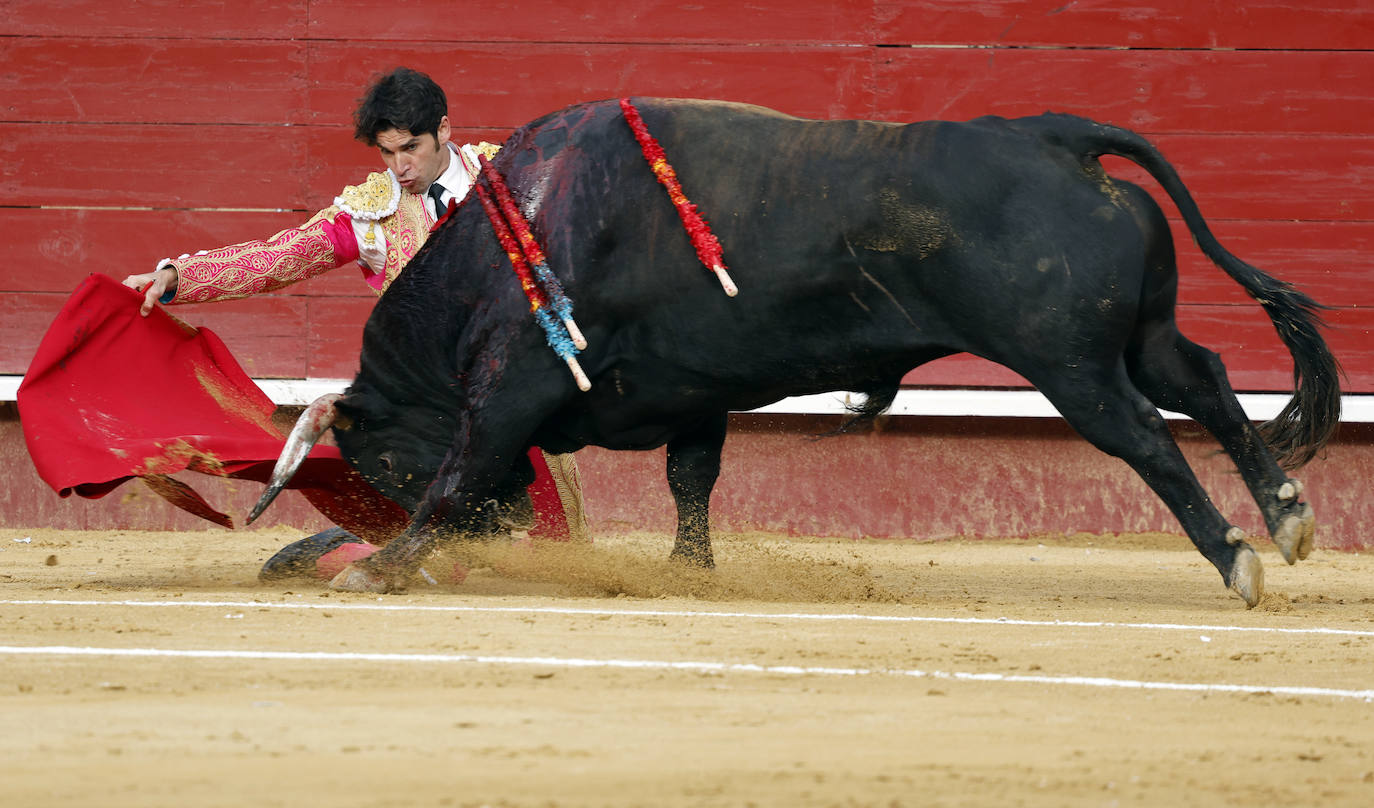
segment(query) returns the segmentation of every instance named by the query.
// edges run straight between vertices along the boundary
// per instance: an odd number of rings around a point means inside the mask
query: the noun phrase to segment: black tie
[[[436,221],[444,215],[446,209],[442,201],[442,196],[445,191],[444,187],[437,182],[431,184],[427,193],[429,197],[433,200],[435,212]]]

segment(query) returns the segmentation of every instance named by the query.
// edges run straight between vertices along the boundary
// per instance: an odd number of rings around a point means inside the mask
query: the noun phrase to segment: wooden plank
[[[1275,334],[1273,326],[1258,307],[1208,306],[1181,306],[1179,318],[1180,330],[1190,339],[1206,346],[1220,354],[1234,388],[1239,391],[1286,391],[1291,389],[1291,358]],[[1328,345],[1348,376],[1342,383],[1342,389],[1349,393],[1374,393],[1374,310],[1355,308],[1343,308],[1328,312],[1325,318],[1331,327],[1325,334]]]
[[[683,3],[676,0],[643,0],[631,6],[617,0],[583,0],[573,4],[558,0],[492,0],[482,3],[480,13],[465,13],[454,26],[436,26],[433,20],[452,18],[454,6],[444,0],[416,0],[405,5],[405,13],[397,13],[395,8],[363,0],[312,0],[310,9],[309,36],[316,39],[430,42],[443,40],[512,42],[521,47],[533,42],[666,43],[721,43],[756,44],[793,43],[862,44],[871,41],[872,0],[809,1],[768,0],[746,3]]]
[[[136,4],[114,4],[83,0],[10,0],[0,21],[0,35],[21,36],[292,38],[413,41],[759,43],[911,44],[1165,48],[1305,49],[1368,49],[1374,38],[1374,10],[1358,0],[1293,5],[1289,0],[1257,0],[1253,2],[1168,0],[1122,4],[1065,3],[1061,0],[983,0],[977,3],[951,3],[939,0],[847,0],[840,2],[765,0],[743,4],[686,4],[664,0],[648,0],[632,9],[608,0],[569,4],[552,0],[500,0],[483,4],[482,13],[468,15],[459,26],[436,26],[433,21],[452,13],[452,5],[442,0],[408,1],[404,15],[366,0],[314,0],[308,4],[303,0],[246,0],[233,6],[207,0],[145,0]]]
[[[70,292],[91,272],[100,272],[120,279],[129,274],[149,271],[159,259],[269,235],[300,222],[305,214],[288,212],[282,213],[208,212],[179,210],[121,210],[0,208],[0,231],[24,235],[10,244],[12,265],[29,270],[8,273],[0,283],[6,291]]]
[[[268,126],[191,127],[146,125],[110,126],[66,124],[51,125],[0,123],[0,197],[6,206],[150,206],[164,208],[221,208],[306,209],[306,166],[310,165],[309,139],[292,127]]]
[[[1180,331],[1188,338],[1220,354],[1233,387],[1237,392],[1288,392],[1291,388],[1292,361],[1267,318],[1258,307],[1202,305],[1179,307]],[[1327,319],[1332,328],[1325,333],[1328,343],[1347,375],[1341,386],[1348,393],[1374,393],[1374,310],[1347,308],[1329,312]],[[935,361],[912,371],[903,378],[903,385],[922,387],[1030,387],[1022,377],[1003,367],[970,355],[962,354]]]
[[[67,299],[69,294],[24,293],[0,295],[0,374],[23,374],[34,356],[43,335]]]
[[[343,185],[358,182],[381,165],[374,151],[351,140],[351,129],[343,125],[298,127],[191,127],[0,124],[0,198],[10,205],[145,205],[157,207],[244,207],[316,210],[329,204]],[[1173,134],[1151,137],[1189,186],[1208,219],[1374,220],[1374,196],[1365,192],[1374,182],[1374,136],[1224,135]],[[1108,158],[1105,162],[1112,174],[1157,189],[1142,171],[1123,160]],[[510,129],[461,129],[459,140],[504,140]]]
[[[361,351],[363,327],[378,298],[372,295],[346,298],[315,299],[308,302],[309,326],[308,340],[309,354],[308,374],[315,378],[353,378],[358,370],[358,362]]]
[[[977,3],[951,3],[944,0],[843,0],[839,2],[760,0],[746,4],[686,4],[664,0],[649,0],[632,8],[605,0],[569,4],[552,0],[497,0],[483,4],[481,13],[467,15],[459,26],[436,26],[433,21],[454,13],[452,4],[441,0],[412,0],[403,13],[363,0],[250,0],[230,5],[212,0],[143,0],[136,4],[101,3],[94,0],[9,0],[0,21],[0,36],[31,36],[395,40],[416,41],[758,43],[911,44],[1163,48],[1309,49],[1367,50],[1374,39],[1374,9],[1359,0],[1339,0],[1299,4],[1284,0],[1157,0],[1118,4],[1065,3],[1061,0],[983,0]]]
[[[925,364],[907,373],[902,380],[903,385],[909,387],[957,387],[1022,388],[1031,387],[1030,383],[1017,373],[1003,366],[969,354],[957,354]]]
[[[255,126],[193,127],[0,124],[0,197],[6,205],[56,205],[149,206],[163,208],[281,208],[312,212],[330,204],[343,185],[358,182],[381,165],[375,151],[354,141],[346,125],[287,127]],[[1209,220],[1241,219],[1374,221],[1374,196],[1366,192],[1374,183],[1374,136],[1228,135],[1172,134],[1151,137],[1183,177]],[[1128,162],[1110,157],[1104,161],[1113,175],[1146,185],[1170,209],[1151,179]],[[511,130],[464,127],[458,139],[502,141]]]
[[[1048,110],[1082,115],[1147,132],[1211,132],[1364,134],[1374,116],[1374,91],[1367,77],[1374,73],[1374,52],[976,49],[895,49],[884,49],[875,68],[877,117],[895,120],[962,119],[990,113],[1010,117],[1038,114]]]
[[[301,378],[307,370],[305,298],[265,295],[226,304],[202,304],[170,307],[169,312],[193,326],[209,328],[221,337],[235,357],[251,376],[263,378]],[[25,372],[44,333],[68,298],[70,293],[23,292],[0,295],[0,374],[21,374]]]
[[[6,40],[0,50],[0,97],[6,98],[3,115],[8,121],[194,124],[306,123],[308,82],[305,43],[286,41],[67,38],[63,37],[25,37]]]
[[[1365,221],[1374,219],[1374,196],[1365,191],[1374,183],[1374,137],[1365,136],[1205,135],[1176,135],[1156,135],[1150,138],[1172,164],[1209,220],[1242,219]],[[1110,174],[1146,187],[1173,216],[1173,205],[1143,170],[1122,159],[1110,157],[1102,161]]]
[[[308,328],[306,299],[292,296],[276,295],[263,295],[224,303],[196,304],[168,307],[170,313],[193,326],[207,328],[220,337],[246,372],[254,378],[303,378],[308,368],[307,340]]]
[[[209,37],[228,39],[297,39],[305,37],[308,0],[239,0],[231,4],[218,0],[141,0],[135,3],[113,3],[102,0],[6,0],[0,20],[0,36],[46,36],[114,38],[176,38]]]
[[[226,304],[205,304],[171,307],[171,313],[190,324],[209,328],[222,338],[241,365],[254,377],[301,378],[307,369],[305,350],[305,304],[304,299],[267,295]],[[69,294],[25,292],[0,295],[0,369],[0,374],[21,374],[25,372],[46,330],[68,298]]]
[[[942,0],[879,0],[875,3],[876,41],[889,44],[993,45],[1005,47],[1048,46],[1158,48],[1310,49],[1349,50],[1374,48],[1374,7],[1362,0],[1327,0],[1300,4],[1285,0],[1139,0],[1129,3],[1077,3],[1060,0],[984,0],[974,3],[953,3]]]
[[[0,123],[0,206],[110,206],[192,210],[199,215],[220,208],[280,210],[288,214],[282,227],[305,221],[313,213],[328,206],[346,185],[362,183],[370,172],[386,170],[376,150],[352,139],[352,126],[202,126],[192,127],[141,125],[114,127],[55,124]],[[454,133],[455,142],[503,141],[512,130],[459,128]],[[266,236],[274,231],[235,230],[235,240]],[[63,171],[51,170],[60,163]]]
[[[543,114],[573,103],[616,97],[627,94],[718,98],[762,104],[788,113],[810,117],[867,117],[873,108],[872,65],[869,51],[859,48],[757,46],[745,48],[719,46],[530,44],[518,49],[502,45],[411,43],[315,42],[310,45],[311,75],[315,85],[310,94],[312,121],[346,125],[361,88],[366,86],[380,65],[404,64],[430,74],[447,92],[450,109],[468,126],[515,128]]]
[[[1210,222],[1212,229],[1224,247],[1237,256],[1273,276],[1294,284],[1319,301],[1330,305],[1374,307],[1374,285],[1367,280],[1374,276],[1374,222],[1222,221]],[[1255,305],[1239,286],[1200,253],[1189,237],[1181,221],[1173,221],[1172,226],[1179,258],[1180,300],[1185,303],[1219,303]]]
[[[303,297],[273,294],[222,303],[170,306],[167,312],[193,326],[208,328],[220,337],[247,372],[256,378],[351,377],[356,371],[363,326],[376,299],[371,293],[364,296],[323,298],[312,301]],[[0,296],[0,374],[24,374],[42,337],[70,295],[66,293],[12,292]]]

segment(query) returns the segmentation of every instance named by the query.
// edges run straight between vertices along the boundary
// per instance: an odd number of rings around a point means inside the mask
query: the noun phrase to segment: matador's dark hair
[[[371,146],[377,146],[377,135],[390,129],[405,130],[414,135],[430,134],[437,136],[440,121],[447,113],[447,102],[445,92],[426,74],[404,67],[399,67],[375,80],[359,103],[354,115],[355,138]]]

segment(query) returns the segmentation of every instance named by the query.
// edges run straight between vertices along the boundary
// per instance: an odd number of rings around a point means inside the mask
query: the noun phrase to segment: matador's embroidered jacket
[[[263,241],[251,241],[161,261],[158,266],[175,266],[179,282],[173,295],[161,302],[174,304],[231,300],[271,291],[356,261],[367,283],[380,295],[399,274],[423,244],[435,220],[428,213],[424,197],[404,191],[391,171],[371,174],[363,184],[346,187],[330,206],[299,227],[287,229]],[[478,155],[494,156],[500,147],[486,142],[454,149],[454,154],[469,181],[458,197],[464,195],[479,171]]]
[[[423,245],[435,220],[428,211],[424,197],[403,191],[392,172],[372,173],[362,185],[346,187],[329,208],[322,210],[301,226],[285,230],[263,241],[252,241],[159,262],[158,267],[173,265],[178,271],[178,285],[173,296],[162,303],[186,303],[231,300],[277,289],[309,278],[351,262],[357,262],[367,283],[380,294],[389,286]],[[589,527],[582,507],[581,484],[574,456],[532,451],[531,460],[535,463],[536,481],[530,490],[536,516],[531,533],[550,538],[586,540]],[[467,185],[444,184],[458,200],[464,196],[480,171],[478,154],[494,157],[500,146],[482,143],[454,149],[459,169],[466,172]],[[441,180],[453,176],[447,170]]]

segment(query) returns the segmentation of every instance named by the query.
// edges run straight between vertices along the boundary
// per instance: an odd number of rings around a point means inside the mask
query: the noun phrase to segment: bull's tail
[[[1260,427],[1261,434],[1284,468],[1297,468],[1312,459],[1334,434],[1339,422],[1341,401],[1338,362],[1331,353],[1320,331],[1325,326],[1320,313],[1326,308],[1289,283],[1276,279],[1233,255],[1217,241],[1175,169],[1152,144],[1132,131],[1080,119],[1072,119],[1080,124],[1059,135],[1086,160],[1109,154],[1123,157],[1141,166],[1157,181],[1174,202],[1201,252],[1221,268],[1263,307],[1294,361],[1294,395],[1274,419]]]
[[[865,397],[862,402],[845,404],[849,415],[834,429],[815,436],[817,438],[826,438],[854,432],[873,424],[892,406],[900,389],[900,380],[890,383],[880,383],[876,382],[863,391]]]

